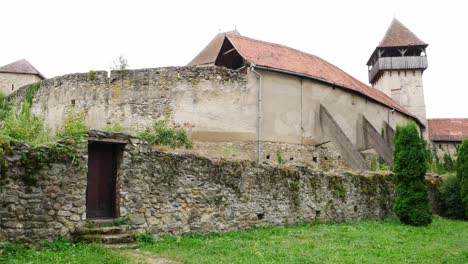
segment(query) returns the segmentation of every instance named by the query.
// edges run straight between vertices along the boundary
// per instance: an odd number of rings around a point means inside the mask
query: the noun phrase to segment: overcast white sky
[[[429,43],[428,52],[429,67],[424,74],[425,96],[428,117],[468,117],[467,53],[468,39],[468,2],[451,0],[439,1],[378,0],[368,1],[340,1],[334,0],[310,1],[247,1],[243,0],[229,1],[183,1],[179,0],[155,1],[134,0],[130,1],[90,1],[16,0],[0,2],[0,20],[2,40],[0,44],[0,66],[24,58],[28,60],[48,78],[69,73],[86,72],[90,70],[109,70],[114,59],[122,53],[128,60],[131,68],[141,68],[185,65],[220,31],[233,30],[236,26],[241,34],[253,38],[286,45],[318,56],[334,64],[364,82],[368,84],[366,62],[375,47],[382,38],[394,15],[425,42]]]

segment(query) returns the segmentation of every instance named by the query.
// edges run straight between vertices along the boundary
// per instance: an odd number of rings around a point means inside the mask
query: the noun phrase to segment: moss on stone
[[[342,199],[344,199],[346,196],[346,189],[345,189],[342,177],[341,177],[337,175],[331,175],[328,177],[330,190],[331,190],[333,194]]]

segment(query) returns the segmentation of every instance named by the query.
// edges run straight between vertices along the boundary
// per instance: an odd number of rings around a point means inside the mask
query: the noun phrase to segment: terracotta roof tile
[[[242,57],[249,62],[259,66],[288,72],[292,74],[303,75],[315,79],[319,79],[356,92],[387,106],[414,118],[421,123],[417,118],[382,92],[359,81],[342,70],[337,67],[318,57],[289,47],[248,38],[241,36],[227,35],[228,40],[230,41]]]
[[[443,119],[428,119],[429,138],[434,141],[460,141],[468,137],[468,118],[445,118]]]
[[[427,44],[421,40],[411,31],[399,21],[395,18],[394,18],[378,47],[390,47],[413,46],[427,46]]]
[[[21,73],[38,75],[39,76],[43,79],[45,79],[45,77],[25,59],[22,59],[6,65],[0,67],[0,72],[9,73]]]
[[[188,65],[189,66],[214,64],[215,61],[220,50],[226,35],[228,34],[235,35],[240,35],[240,34],[237,30],[233,30],[233,31],[218,33],[208,44]]]

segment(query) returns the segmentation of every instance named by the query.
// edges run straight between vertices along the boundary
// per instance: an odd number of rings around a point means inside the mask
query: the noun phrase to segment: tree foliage
[[[432,221],[432,217],[427,188],[424,178],[426,171],[426,157],[424,141],[420,138],[418,130],[414,122],[403,126],[398,126],[395,133],[394,149],[394,178],[397,189],[395,204],[395,214],[399,217],[401,222],[408,225],[421,226],[429,225]]]
[[[462,203],[460,192],[460,185],[457,177],[452,174],[447,177],[443,182],[440,188],[441,206],[441,215],[448,218],[457,219],[464,219],[464,209]]]
[[[457,175],[458,181],[460,185],[460,193],[465,212],[465,217],[468,217],[468,139],[464,139],[462,143],[458,150],[457,161]]]

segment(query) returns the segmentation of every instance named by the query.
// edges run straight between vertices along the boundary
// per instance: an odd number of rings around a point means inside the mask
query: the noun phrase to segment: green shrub
[[[0,122],[6,118],[9,114],[11,110],[11,106],[8,101],[7,97],[0,91]],[[1,123],[0,126],[1,128]]]
[[[69,137],[73,137],[75,140],[80,141],[84,141],[87,135],[87,131],[89,130],[85,123],[85,113],[81,112],[82,113],[75,113],[74,111],[70,111],[67,115],[64,122],[62,129],[56,133],[56,137],[60,138]]]
[[[88,73],[88,80],[94,80],[95,78],[95,71],[94,70],[90,70]]]
[[[29,104],[25,103],[21,111],[19,112],[15,111],[11,111],[6,117],[0,125],[0,134],[17,140],[24,141],[33,145],[47,142],[49,141],[48,130],[43,118],[35,115],[31,113],[31,109]]]
[[[188,149],[192,148],[192,143],[189,138],[187,133],[184,129],[180,128],[175,128],[173,123],[168,122],[170,121],[165,119],[161,119],[153,122],[153,124],[149,127],[148,127],[139,134],[139,136],[150,144],[154,145],[158,145],[167,146],[174,148],[183,147]]]
[[[468,139],[464,139],[461,145],[458,150],[457,161],[457,173],[458,181],[460,185],[460,192],[462,203],[464,207],[465,211],[465,217],[468,217]]]
[[[0,135],[2,135],[17,140],[26,142],[33,145],[44,143],[49,141],[48,129],[42,117],[34,115],[31,109],[33,96],[40,87],[39,82],[28,86],[23,104],[21,110],[19,111],[14,110],[4,95],[0,94]]]
[[[427,188],[424,179],[426,171],[426,164],[424,142],[420,137],[416,126],[413,122],[404,126],[398,126],[395,133],[394,152],[394,178],[397,188],[397,192],[395,202],[395,212],[402,223],[410,225],[421,226],[429,225],[432,221],[432,217]]]
[[[113,224],[114,226],[118,226],[127,225],[129,223],[130,219],[128,215],[127,216],[121,217],[119,217],[113,220]]]
[[[140,244],[150,244],[154,243],[154,239],[152,235],[148,232],[147,232],[136,233],[135,238],[136,242]]]
[[[456,169],[456,164],[453,160],[451,156],[447,153],[445,153],[443,158],[444,160],[444,169],[448,172],[454,172]]]
[[[445,179],[440,187],[441,209],[441,215],[448,218],[457,219],[464,219],[464,209],[462,203],[460,192],[460,187],[458,179],[455,175],[449,175],[447,179]]]

